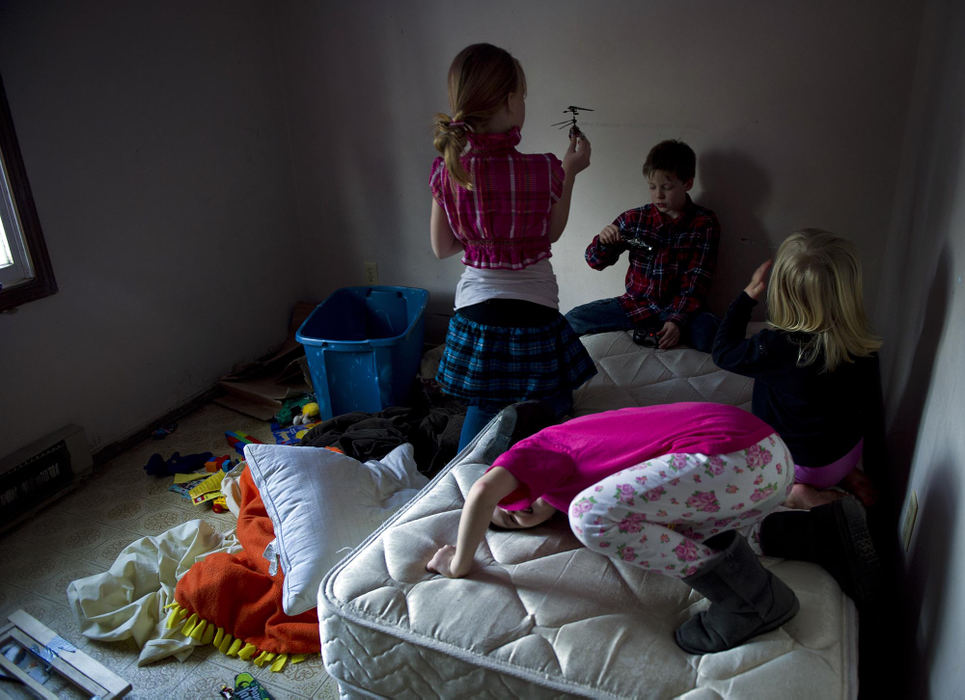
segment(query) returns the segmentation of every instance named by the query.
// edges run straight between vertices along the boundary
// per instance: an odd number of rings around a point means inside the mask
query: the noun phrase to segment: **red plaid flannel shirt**
[[[613,223],[620,229],[622,241],[605,246],[595,237],[586,249],[585,258],[592,269],[603,269],[616,263],[623,251],[629,250],[629,266],[625,279],[626,293],[619,298],[620,303],[634,324],[655,317],[663,321],[686,322],[701,306],[711,283],[716,264],[720,232],[716,216],[712,211],[694,204],[688,195],[684,211],[676,221],[664,215],[651,204],[624,212]]]
[[[470,149],[461,159],[474,185],[472,190],[453,185],[442,158],[436,158],[431,169],[430,185],[433,196],[445,212],[451,229],[464,246],[462,263],[478,268],[521,269],[550,256],[549,224],[551,208],[561,196],[564,174],[561,161],[554,154],[522,154],[515,149],[520,140],[520,130],[516,127],[508,132],[496,134],[469,134]]]

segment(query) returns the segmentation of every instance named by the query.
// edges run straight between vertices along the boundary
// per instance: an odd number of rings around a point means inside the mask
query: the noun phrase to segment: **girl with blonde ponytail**
[[[780,245],[775,260],[765,262],[755,271],[749,284],[730,307],[714,343],[713,358],[719,367],[754,378],[752,412],[775,428],[791,450],[795,463],[795,484],[786,506],[809,508],[842,497],[842,492],[831,488],[839,485],[852,492],[868,506],[874,499],[874,488],[858,465],[864,451],[866,467],[881,466],[869,463],[869,453],[878,461],[883,429],[880,378],[877,352],[882,342],[870,330],[863,303],[861,264],[854,244],[842,237],[821,229],[806,229],[793,233]],[[769,328],[745,339],[752,309],[766,293]]]
[[[433,252],[440,259],[461,253],[464,270],[456,289],[453,314],[437,378],[444,391],[469,402],[460,442],[460,449],[504,406],[528,400],[539,401],[552,420],[562,419],[572,409],[572,391],[596,372],[590,356],[558,310],[558,285],[550,263],[551,245],[560,238],[567,222],[575,177],[590,164],[590,145],[583,135],[572,135],[562,161],[553,154],[521,154],[517,149],[525,116],[526,81],[521,65],[509,52],[489,44],[471,44],[453,59],[448,75],[450,114],[437,114],[434,120],[434,145],[441,155],[432,164],[430,179],[432,198],[430,241]]]

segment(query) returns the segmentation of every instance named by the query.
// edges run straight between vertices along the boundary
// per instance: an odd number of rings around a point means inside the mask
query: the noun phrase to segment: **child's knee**
[[[598,549],[598,543],[602,522],[601,513],[597,511],[597,504],[591,496],[580,493],[571,503],[567,514],[571,530],[580,542],[591,549]]]

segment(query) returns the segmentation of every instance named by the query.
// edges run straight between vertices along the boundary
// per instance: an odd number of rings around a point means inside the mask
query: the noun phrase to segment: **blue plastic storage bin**
[[[342,287],[316,307],[296,332],[296,340],[304,346],[310,373],[322,420],[353,411],[375,413],[386,407],[405,404],[420,366],[424,335],[424,313],[429,295],[426,289],[395,286]]]

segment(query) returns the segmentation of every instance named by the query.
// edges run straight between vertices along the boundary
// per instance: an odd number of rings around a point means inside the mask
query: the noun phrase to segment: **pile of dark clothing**
[[[415,401],[413,407],[394,406],[375,413],[352,412],[333,417],[320,423],[303,436],[300,442],[302,446],[336,447],[349,456],[361,461],[378,460],[403,443],[412,443],[419,471],[431,479],[456,455],[466,407],[463,402],[426,392]]]

